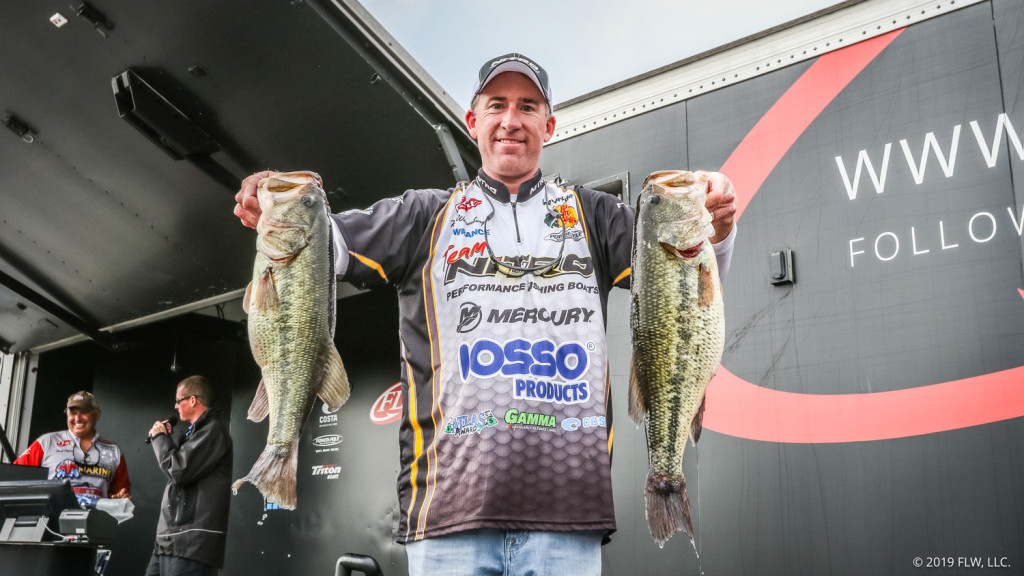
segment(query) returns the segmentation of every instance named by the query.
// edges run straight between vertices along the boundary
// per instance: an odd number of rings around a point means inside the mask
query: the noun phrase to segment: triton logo
[[[329,479],[338,479],[341,470],[341,466],[329,465],[319,465],[317,466],[312,466],[312,476],[325,476]]]

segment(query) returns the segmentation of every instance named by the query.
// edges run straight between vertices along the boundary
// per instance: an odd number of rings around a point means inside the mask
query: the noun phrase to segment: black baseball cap
[[[534,82],[543,95],[550,111],[552,104],[552,96],[547,73],[538,63],[519,53],[511,53],[490,59],[481,68],[473,91],[474,97],[480,93],[490,80],[505,72],[518,72],[524,74]]]

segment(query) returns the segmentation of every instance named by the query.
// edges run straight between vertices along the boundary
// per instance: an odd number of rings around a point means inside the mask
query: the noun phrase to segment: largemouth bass
[[[724,312],[716,258],[708,238],[712,235],[711,216],[705,207],[707,183],[688,170],[655,172],[646,179],[638,201],[634,231],[631,288],[631,323],[633,346],[630,381],[629,416],[638,426],[645,423],[650,466],[645,488],[646,514],[653,539],[660,547],[676,532],[685,529],[693,543],[693,530],[682,464],[683,453],[688,435],[695,444],[700,434],[705,390],[720,361],[724,345]]]
[[[258,182],[257,196],[262,212],[257,225],[257,248],[252,279],[245,293],[243,307],[248,315],[248,335],[253,356],[262,371],[262,379],[248,413],[248,419],[257,422],[270,417],[267,445],[248,475],[232,484],[233,491],[246,481],[255,484],[267,500],[287,509],[295,509],[298,444],[302,426],[312,406],[314,396],[319,395],[332,411],[348,400],[350,389],[347,374],[333,340],[335,325],[336,283],[329,211],[320,176],[311,172],[293,172],[273,175]]]

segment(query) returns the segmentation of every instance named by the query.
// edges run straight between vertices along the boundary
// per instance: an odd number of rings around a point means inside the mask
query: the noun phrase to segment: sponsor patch
[[[370,414],[370,419],[372,423],[379,425],[384,425],[400,420],[403,410],[401,382],[396,382],[381,394],[375,401],[371,407]]]
[[[548,414],[527,412],[516,409],[509,409],[504,416],[504,420],[510,430],[537,430],[552,431],[556,429],[557,423],[555,416]]]
[[[493,415],[490,409],[477,413],[451,417],[448,421],[444,429],[444,433],[458,437],[473,434],[479,434],[485,427],[494,427],[497,423],[497,419]]]

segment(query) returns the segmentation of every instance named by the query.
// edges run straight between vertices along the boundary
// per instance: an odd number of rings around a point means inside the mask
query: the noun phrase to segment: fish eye
[[[661,201],[661,197],[656,195],[650,198],[650,203],[653,204],[659,204]]]
[[[302,196],[300,201],[304,206],[309,207],[313,206],[315,203],[315,199],[310,195],[305,195],[307,196]]]

